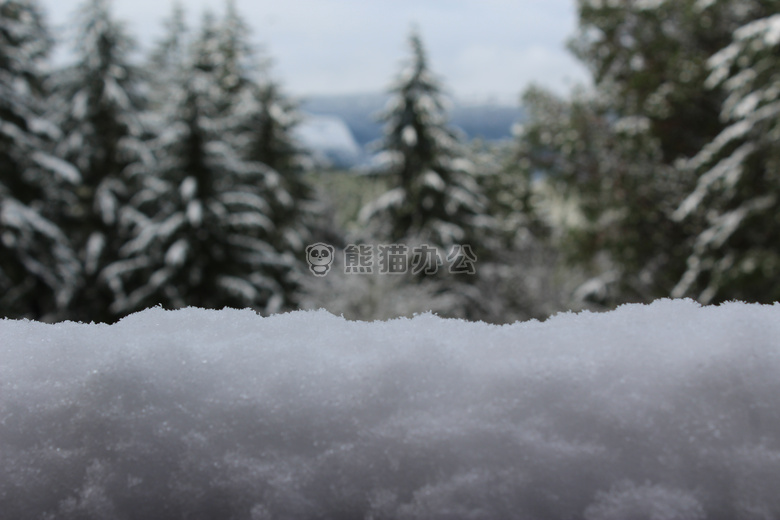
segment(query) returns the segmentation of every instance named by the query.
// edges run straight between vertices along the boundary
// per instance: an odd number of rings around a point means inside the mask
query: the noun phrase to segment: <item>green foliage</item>
[[[579,30],[571,45],[572,50],[590,69],[600,91],[608,101],[610,109],[620,116],[641,116],[647,118],[650,132],[659,142],[664,164],[669,164],[679,157],[691,157],[723,127],[717,117],[723,92],[704,88],[703,83],[708,75],[707,60],[730,42],[731,34],[761,1],[757,0],[733,0],[714,2],[695,0],[663,0],[646,2],[630,0],[599,1],[578,0]]]
[[[307,179],[319,193],[318,198],[333,208],[335,224],[349,234],[356,235],[364,234],[366,224],[360,220],[360,211],[367,204],[374,200],[389,189],[387,178],[359,174],[353,171],[345,170],[314,170],[306,174]]]
[[[523,96],[529,115],[521,133],[518,153],[521,168],[544,179],[576,207],[575,218],[570,218],[560,242],[571,263],[587,265],[601,276],[602,286],[591,297],[609,305],[624,301],[651,300],[669,293],[681,270],[685,252],[677,250],[685,230],[670,217],[682,196],[685,179],[673,168],[664,164],[659,142],[650,135],[650,122],[642,117],[615,118],[602,100],[586,94],[577,94],[572,100],[565,100],[539,89],[531,89]]]
[[[705,200],[700,174],[706,184],[706,151],[724,138],[716,137],[727,129],[729,115],[721,119],[721,106],[728,112],[734,82],[706,81],[711,72],[711,57],[730,43],[735,29],[772,8],[766,1],[658,1],[652,2],[579,0],[578,5],[580,24],[570,47],[592,71],[596,88],[592,94],[575,93],[568,101],[532,87],[523,98],[530,117],[520,136],[520,164],[530,175],[542,176],[577,206],[579,221],[568,229],[561,244],[574,263],[589,266],[597,275],[598,299],[609,306],[624,301],[647,301],[672,294],[697,296],[708,302],[713,296],[690,286],[702,271],[702,254],[712,244],[713,226],[722,225],[728,214],[717,223],[709,205],[693,212],[690,207]],[[718,253],[725,269],[730,270],[730,256],[722,248]],[[746,297],[750,292],[727,290],[719,297]],[[758,182],[746,181],[758,192],[766,191]]]
[[[775,284],[766,282],[780,277],[780,221],[776,210],[780,191],[780,152],[777,145],[780,139],[780,15],[776,14],[748,23],[735,32],[733,43],[716,54],[710,61],[712,72],[708,80],[708,86],[722,89],[728,93],[722,108],[722,118],[729,125],[686,165],[699,175],[698,183],[676,213],[678,219],[703,221],[704,229],[697,235],[686,273],[675,289],[675,296],[691,295],[705,302],[722,301],[730,299],[767,302],[780,300],[780,290]]]

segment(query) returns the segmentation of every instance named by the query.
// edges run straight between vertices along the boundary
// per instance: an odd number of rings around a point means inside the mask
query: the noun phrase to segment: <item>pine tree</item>
[[[524,133],[533,167],[548,174],[578,205],[584,219],[569,232],[566,247],[578,264],[592,267],[597,260],[600,281],[611,280],[612,293],[601,300],[610,306],[623,301],[645,301],[670,294],[683,272],[698,222],[673,219],[675,209],[697,181],[690,171],[678,165],[693,156],[723,128],[718,114],[724,91],[704,88],[709,56],[728,42],[736,20],[764,0],[705,2],[695,0],[644,2],[625,0],[602,2],[578,1],[579,31],[571,46],[577,56],[591,69],[595,82],[595,93],[567,103],[531,93],[526,101],[537,104],[537,118]]]
[[[591,71],[597,87],[612,111],[619,117],[646,117],[649,133],[660,143],[663,163],[671,165],[678,158],[691,158],[723,128],[718,115],[723,95],[721,90],[702,88],[708,74],[707,59],[729,43],[732,31],[742,24],[739,20],[765,0],[728,0],[724,1],[668,0],[648,2],[629,0],[602,2],[578,0],[579,30],[570,47]]]
[[[273,226],[263,237],[274,249],[290,257],[300,259],[289,272],[297,275],[277,275],[277,281],[284,294],[284,299],[288,308],[297,303],[300,290],[299,275],[306,270],[303,260],[306,245],[312,242],[313,230],[322,226],[321,209],[315,198],[314,189],[304,176],[312,164],[309,155],[293,136],[294,129],[301,121],[297,104],[285,96],[280,85],[270,74],[270,60],[259,58],[249,41],[249,32],[232,0],[227,3],[226,15],[220,27],[220,49],[223,59],[220,69],[220,82],[228,97],[227,109],[237,122],[232,142],[241,160],[264,164],[267,168],[261,194],[270,208],[266,214]]]
[[[170,16],[163,23],[166,30],[165,36],[157,43],[149,58],[148,67],[150,71],[149,82],[151,86],[150,99],[150,115],[163,111],[169,97],[168,93],[181,79],[182,72],[185,68],[188,57],[188,43],[190,35],[186,22],[185,12],[180,2],[174,2]]]
[[[128,231],[121,218],[132,194],[138,186],[138,176],[146,173],[152,162],[144,139],[145,130],[140,118],[145,102],[140,73],[130,61],[133,43],[120,24],[111,18],[109,0],[88,0],[82,7],[79,14],[75,64],[60,72],[55,86],[57,119],[64,136],[57,147],[58,155],[75,165],[81,173],[82,181],[72,192],[65,226],[82,263],[82,283],[71,305],[71,317],[75,319],[107,321],[116,318],[109,311],[113,296],[104,268],[119,259],[118,252],[128,238]]]
[[[42,116],[42,99],[44,84],[44,63],[51,46],[51,41],[36,3],[28,0],[5,0],[0,3],[0,173],[0,311],[0,315],[11,317],[55,318],[69,301],[78,276],[78,266],[65,235],[54,222],[61,207],[57,202],[57,193],[63,185],[78,181],[78,172],[46,151],[58,134],[55,127]]]
[[[304,177],[312,162],[309,155],[294,137],[293,130],[302,121],[297,106],[282,93],[279,84],[269,78],[259,84],[253,85],[245,92],[245,99],[236,108],[240,121],[236,142],[236,146],[245,160],[262,163],[269,168],[267,184],[273,188],[265,197],[271,208],[271,215],[276,231],[268,238],[277,249],[292,252],[297,255],[303,254],[306,244],[311,241],[312,229],[320,224],[318,220],[319,208],[315,198],[314,189]]]
[[[713,212],[709,208],[694,212],[688,211],[708,188],[704,187],[714,175],[706,173],[715,165],[704,158],[713,147],[709,142],[722,142],[724,133],[729,134],[728,118],[721,118],[721,109],[731,89],[727,82],[705,81],[711,72],[708,63],[709,57],[730,43],[733,32],[747,22],[776,11],[775,0],[697,0],[646,2],[623,0],[612,2],[591,2],[579,1],[580,33],[572,48],[593,71],[605,124],[616,129],[632,121],[644,127],[642,140],[649,145],[641,161],[633,161],[632,155],[608,154],[599,161],[600,165],[623,162],[645,163],[646,174],[634,176],[635,167],[625,169],[625,198],[597,206],[595,216],[618,216],[619,225],[608,219],[605,226],[595,226],[596,236],[615,230],[612,250],[605,248],[615,265],[614,272],[621,281],[636,280],[629,285],[651,289],[638,294],[641,299],[669,295],[693,295],[706,302],[715,296],[707,289],[709,276],[719,277],[711,262],[704,262],[705,250],[711,249],[714,229],[724,225],[712,215],[725,215],[724,206]],[[610,173],[594,184],[597,194],[621,179]],[[615,141],[605,141],[601,149],[625,150],[625,142],[618,133]],[[720,262],[724,269],[731,272],[728,256]],[[599,244],[590,239],[585,244]]]
[[[189,61],[180,72],[181,82],[168,90],[169,100],[156,141],[158,168],[136,200],[146,220],[138,220],[136,237],[122,250],[129,258],[112,266],[122,280],[132,280],[128,285],[116,287],[119,298],[115,305],[115,311],[125,312],[160,303],[169,307],[192,305],[207,307],[251,307],[264,312],[271,312],[291,306],[286,290],[297,269],[298,259],[274,248],[269,237],[276,232],[267,195],[273,192],[276,173],[260,162],[243,160],[233,143],[241,120],[231,108],[231,92],[225,88],[224,63],[219,29],[212,16],[206,16],[201,34],[193,46]],[[132,290],[133,282],[144,280],[140,287]]]
[[[481,216],[485,210],[485,201],[475,177],[474,166],[466,157],[454,131],[448,127],[441,87],[429,70],[427,59],[420,37],[414,32],[410,38],[412,60],[398,77],[392,89],[392,98],[382,118],[385,123],[385,134],[379,156],[380,164],[372,173],[389,178],[392,189],[364,208],[361,217],[376,224],[379,236],[394,242],[405,241],[425,243],[449,249],[453,244],[471,244],[475,247],[480,243],[479,234],[485,225]]]
[[[250,30],[237,10],[234,0],[226,0],[226,13],[217,30],[217,37],[218,53],[221,60],[217,65],[218,82],[227,96],[230,103],[234,105],[238,97],[243,91],[253,86],[255,82],[255,76],[266,64],[257,62],[256,56],[249,40]]]
[[[269,168],[266,183],[272,190],[263,195],[270,207],[269,217],[274,225],[274,231],[266,238],[277,250],[302,255],[311,235],[310,229],[315,225],[317,212],[313,189],[303,176],[311,165],[310,157],[293,136],[294,128],[302,121],[297,105],[284,94],[280,85],[270,76],[270,60],[259,58],[248,41],[250,32],[236,9],[234,0],[229,0],[225,17],[220,27],[220,50],[223,60],[220,66],[220,84],[229,97],[228,107],[238,122],[233,143],[242,159],[263,164]]]
[[[580,289],[579,296],[609,307],[627,301],[647,301],[668,295],[683,269],[687,251],[685,230],[670,217],[688,186],[686,180],[674,167],[664,164],[661,144],[652,136],[648,119],[641,117],[615,117],[609,106],[610,102],[593,93],[578,92],[572,99],[564,99],[538,88],[528,90],[523,98],[528,117],[519,136],[518,166],[527,176],[538,175],[544,184],[562,199],[551,203],[561,222],[553,226],[564,231],[554,230],[552,239],[559,244],[572,266],[585,267],[594,277]]]
[[[733,42],[713,56],[710,62],[712,71],[707,83],[710,87],[724,89],[728,94],[722,106],[722,118],[729,125],[693,158],[687,165],[700,175],[697,186],[680,206],[675,216],[682,220],[704,221],[704,230],[697,236],[687,270],[674,291],[674,296],[692,296],[705,303],[736,299],[769,303],[780,299],[780,290],[774,282],[780,274],[780,237],[777,205],[780,198],[780,151],[777,144],[780,140],[780,15],[766,10],[766,16],[752,21],[735,31]]]

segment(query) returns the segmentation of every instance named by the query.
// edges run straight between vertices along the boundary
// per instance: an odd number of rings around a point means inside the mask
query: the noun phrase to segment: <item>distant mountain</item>
[[[389,98],[387,94],[364,94],[360,95],[312,96],[303,100],[301,108],[304,112],[314,115],[338,117],[348,126],[358,144],[363,147],[379,139],[382,135],[382,125],[377,120],[377,116],[384,108]],[[505,139],[511,136],[511,129],[514,124],[524,119],[522,108],[494,103],[463,103],[456,100],[449,112],[451,124],[462,130],[468,139],[479,138],[492,141]]]
[[[342,119],[349,128],[358,144],[363,147],[381,137],[381,126],[375,119],[376,115],[386,104],[387,96],[380,94],[366,94],[362,95],[313,96],[303,100],[301,108],[304,112],[315,115],[334,116]]]
[[[338,168],[348,168],[361,163],[364,159],[364,150],[358,143],[349,127],[342,118],[332,115],[317,115],[304,112],[303,120],[294,131],[295,137],[303,143],[305,147],[313,152],[315,159],[322,163],[330,164]]]

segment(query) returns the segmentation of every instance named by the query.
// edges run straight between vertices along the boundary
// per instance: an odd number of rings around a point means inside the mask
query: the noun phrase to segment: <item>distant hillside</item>
[[[304,112],[315,115],[338,117],[346,123],[358,144],[363,147],[381,137],[382,133],[382,125],[375,119],[385,106],[389,96],[383,94],[364,94],[362,95],[312,96],[303,100],[301,108]],[[461,129],[468,139],[479,138],[487,140],[500,140],[510,137],[512,126],[523,119],[523,111],[518,107],[495,104],[466,104],[455,101],[449,113],[451,124]]]
[[[295,130],[295,136],[309,150],[313,153],[315,159],[322,164],[329,164],[338,168],[348,168],[364,162],[365,156],[363,148],[356,140],[351,130],[342,118],[334,115],[317,115],[304,112],[304,117],[300,124]]]

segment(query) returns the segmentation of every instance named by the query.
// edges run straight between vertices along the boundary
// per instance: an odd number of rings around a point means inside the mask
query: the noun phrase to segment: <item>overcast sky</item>
[[[461,98],[483,100],[492,98],[515,103],[521,91],[530,83],[534,82],[564,93],[574,84],[586,81],[586,72],[565,48],[565,41],[575,30],[576,16],[573,0],[237,0],[238,8],[253,29],[254,43],[273,59],[275,75],[293,95],[364,93],[384,91],[407,55],[406,36],[413,25],[419,28],[434,72],[442,78],[449,92]],[[162,32],[162,20],[169,15],[173,0],[114,0],[115,15],[127,22],[132,34],[147,48]],[[51,24],[62,34],[71,19],[79,0],[43,0]],[[198,24],[205,8],[221,14],[224,0],[181,0],[187,8],[190,24]]]

